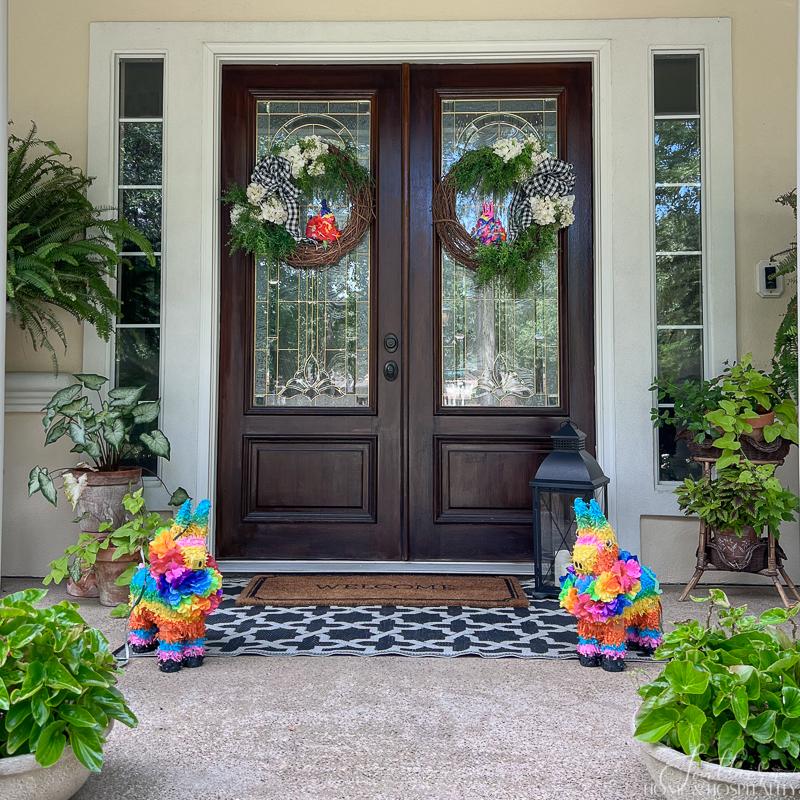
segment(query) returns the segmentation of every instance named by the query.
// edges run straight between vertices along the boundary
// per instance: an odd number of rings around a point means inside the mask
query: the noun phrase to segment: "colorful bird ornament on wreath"
[[[476,223],[471,232],[471,235],[478,239],[482,245],[487,245],[497,244],[506,241],[507,236],[506,231],[501,221],[495,214],[494,205],[494,201],[485,201],[482,205],[482,211]]]
[[[327,202],[324,198],[321,203],[320,213],[309,218],[306,227],[305,234],[307,238],[320,242],[331,242],[336,240],[341,236],[341,232],[338,227],[334,215],[330,210]]]

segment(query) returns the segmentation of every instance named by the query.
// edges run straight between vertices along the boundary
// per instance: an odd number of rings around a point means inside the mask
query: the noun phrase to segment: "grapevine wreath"
[[[357,246],[369,228],[374,215],[372,188],[369,171],[358,163],[353,148],[335,146],[317,136],[308,136],[289,146],[276,147],[256,164],[247,187],[232,185],[222,199],[231,206],[230,248],[232,252],[241,251],[301,269],[317,269],[336,264]],[[310,218],[301,231],[300,216],[301,199],[322,198],[320,213]],[[347,200],[350,210],[347,222],[340,231],[327,203],[335,200]]]
[[[480,285],[497,282],[518,293],[523,293],[540,277],[543,263],[557,250],[559,230],[572,224],[575,218],[573,211],[575,178],[572,165],[558,159],[547,152],[538,137],[532,135],[522,140],[510,138],[499,139],[492,145],[468,151],[455,162],[434,190],[432,209],[437,232],[447,254],[455,261],[475,273],[476,282]],[[482,212],[472,230],[467,230],[458,218],[456,197],[460,193],[473,193],[494,198],[483,203]],[[494,199],[504,197],[511,193],[511,200],[508,209],[508,232],[494,213]]]

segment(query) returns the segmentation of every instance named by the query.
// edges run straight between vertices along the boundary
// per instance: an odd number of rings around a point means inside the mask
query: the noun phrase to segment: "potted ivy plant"
[[[672,408],[656,407],[650,411],[655,427],[674,424],[680,435],[688,440],[690,452],[715,458],[719,469],[738,463],[743,454],[754,460],[783,460],[790,443],[798,444],[798,421],[797,406],[790,394],[783,391],[781,382],[770,374],[752,366],[752,354],[747,354],[737,363],[727,366],[721,374],[710,380],[675,383],[666,379],[654,379],[651,391],[657,391],[659,402],[671,404]]]
[[[76,544],[66,548],[64,554],[50,563],[50,571],[43,581],[45,585],[61,582],[70,575],[70,568],[73,563],[82,563],[96,572],[100,603],[107,606],[118,606],[126,615],[130,581],[139,564],[146,561],[147,546],[165,522],[160,513],[147,510],[142,487],[124,496],[122,502],[126,515],[125,521],[115,529],[111,522],[100,523],[100,537],[87,533],[81,533]],[[182,502],[186,497],[182,490],[174,495],[170,502]]]
[[[743,460],[740,464],[718,470],[716,477],[706,474],[698,478],[687,477],[675,490],[679,506],[685,514],[699,517],[713,533],[707,546],[711,562],[720,568],[757,572],[766,567],[767,543],[761,537],[765,530],[780,538],[780,523],[796,519],[800,499],[792,492],[784,488],[776,477],[774,464],[755,465]]]
[[[10,133],[8,140],[7,309],[9,317],[27,333],[34,348],[48,350],[57,369],[55,341],[67,346],[64,330],[53,310],[62,309],[80,322],[90,323],[104,341],[109,338],[120,303],[108,282],[119,266],[128,263],[121,253],[134,249],[144,254],[151,266],[156,265],[151,242],[124,219],[110,217],[111,208],[95,207],[87,197],[87,191],[92,182],[53,141],[38,139],[35,124],[24,138]]]
[[[75,382],[55,393],[44,409],[45,446],[67,437],[73,444],[71,451],[80,455],[83,460],[77,467],[63,467],[53,470],[37,465],[31,469],[28,482],[29,496],[40,492],[53,505],[57,504],[57,481],[61,483],[68,500],[77,512],[81,531],[101,538],[108,530],[119,528],[125,520],[124,495],[141,485],[142,467],[131,466],[140,456],[147,455],[170,459],[170,445],[165,435],[154,426],[160,414],[160,400],[141,400],[145,387],[118,387],[109,390],[104,397],[103,390],[109,379],[97,374],[74,374]],[[83,592],[75,580],[88,574],[79,561],[74,561],[68,592],[82,596]],[[178,493],[185,499],[185,492],[179,489]]]
[[[72,796],[85,782],[90,772],[99,772],[103,764],[103,749],[106,737],[115,719],[132,728],[137,724],[137,719],[116,685],[118,672],[115,660],[102,633],[86,624],[74,603],[66,601],[47,607],[40,605],[48,591],[41,589],[28,589],[0,599],[0,796],[6,800],[61,800]]]
[[[692,598],[697,602],[710,602],[706,622],[686,621],[667,634],[655,655],[670,661],[660,675],[638,689],[643,700],[635,719],[634,737],[639,743],[641,756],[657,788],[667,799],[728,796],[760,798],[798,796],[800,792],[800,654],[795,619],[800,607],[770,609],[757,617],[747,613],[747,606],[732,607],[723,591],[713,588],[706,598]]]

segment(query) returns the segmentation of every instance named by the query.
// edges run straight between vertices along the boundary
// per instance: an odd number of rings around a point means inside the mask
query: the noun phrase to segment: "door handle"
[[[383,374],[387,381],[395,381],[399,374],[399,368],[398,364],[394,361],[389,361],[384,364],[383,370]]]

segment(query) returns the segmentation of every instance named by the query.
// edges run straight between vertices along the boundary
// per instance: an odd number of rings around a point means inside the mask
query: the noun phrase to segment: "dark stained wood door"
[[[414,560],[508,561],[532,559],[530,480],[550,447],[550,434],[569,416],[588,434],[590,446],[594,446],[591,70],[590,64],[519,64],[501,65],[413,66],[410,71],[410,256],[408,332],[409,552]],[[560,253],[534,288],[520,298],[492,288],[477,290],[470,273],[441,254],[429,211],[432,188],[439,177],[465,149],[492,144],[498,139],[536,135],[553,154],[574,164],[576,176],[575,223],[560,234]],[[466,224],[478,217],[483,197],[471,197],[459,209]]]
[[[334,67],[224,67],[222,86],[221,184],[245,183],[265,143],[316,132],[336,141],[351,141],[375,178],[377,215],[368,240],[348,264],[311,276],[222,251],[217,520],[217,551],[221,558],[331,560],[522,561],[531,559],[529,480],[549,448],[549,435],[569,416],[594,439],[591,68],[588,64]],[[467,147],[533,134],[576,168],[576,223],[561,235],[560,253],[531,292],[518,298],[496,290],[477,290],[470,273],[441,255],[431,219],[431,195],[440,174]],[[465,225],[484,198],[463,198]],[[389,360],[398,364],[398,379],[388,381],[383,370]],[[388,334],[397,336],[397,349],[386,348]]]
[[[217,527],[217,551],[222,558],[267,559],[401,559],[407,557],[402,516],[403,443],[401,382],[385,380],[382,365],[400,355],[387,353],[382,342],[388,332],[400,336],[402,280],[401,247],[401,67],[276,67],[232,66],[222,68],[221,186],[247,183],[256,160],[272,142],[291,142],[310,133],[353,148],[375,179],[377,216],[370,234],[345,263],[323,270],[293,270],[222,250],[221,289]],[[223,215],[222,238],[227,240],[228,214]],[[341,224],[347,209],[334,209]]]

